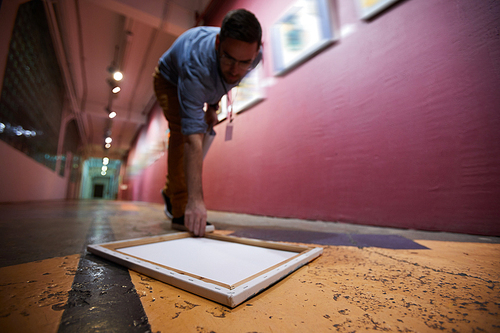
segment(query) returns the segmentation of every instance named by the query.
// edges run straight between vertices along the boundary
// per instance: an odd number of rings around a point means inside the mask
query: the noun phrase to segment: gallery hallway
[[[384,240],[390,243],[396,240],[417,245],[406,249],[394,244],[368,245],[357,244],[323,245],[323,255],[234,309],[228,308],[109,262],[86,252],[86,245],[173,232],[161,205],[137,202],[80,200],[76,201],[51,201],[0,205],[0,331],[5,332],[329,332],[359,332],[378,331],[401,332],[500,332],[500,238],[491,237],[358,226],[341,223],[332,223],[270,218],[215,212],[209,212],[209,220],[216,225],[217,232],[225,234],[268,230],[269,235],[282,234],[293,239],[321,231],[330,237],[345,235],[347,239]]]

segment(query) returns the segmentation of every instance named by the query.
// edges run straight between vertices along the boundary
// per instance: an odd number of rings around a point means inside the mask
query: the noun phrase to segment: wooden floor
[[[170,233],[170,222],[163,216],[163,207],[155,204],[101,201],[55,202],[0,204],[0,332],[338,332],[364,332],[377,331],[402,332],[500,332],[500,246],[498,238],[454,235],[457,241],[439,240],[439,233],[419,234],[425,237],[413,240],[429,249],[423,250],[392,250],[372,247],[364,248],[349,246],[325,246],[322,256],[234,309],[223,306],[116,265],[86,252],[88,244]],[[217,233],[228,234],[232,228],[226,219]],[[316,222],[306,222],[309,230],[313,230]],[[281,220],[280,228],[291,227]],[[211,219],[218,229],[218,221]],[[237,228],[244,227],[238,221]]]

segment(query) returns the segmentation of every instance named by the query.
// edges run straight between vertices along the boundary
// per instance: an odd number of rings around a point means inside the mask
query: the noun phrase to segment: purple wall
[[[217,126],[218,135],[207,157],[204,169],[205,200],[209,209],[250,214],[332,221],[344,221],[361,224],[495,235],[500,235],[500,93],[500,42],[499,33],[500,3],[493,1],[469,1],[407,0],[399,3],[369,22],[358,20],[354,0],[340,0],[336,2],[336,24],[341,28],[351,25],[354,32],[282,77],[277,77],[274,85],[266,88],[267,100],[236,116],[232,141],[224,141],[226,122]],[[226,1],[207,24],[218,26],[228,9],[245,7],[255,13],[264,27],[265,77],[272,77],[271,26],[289,6],[290,2],[284,0],[268,1]]]

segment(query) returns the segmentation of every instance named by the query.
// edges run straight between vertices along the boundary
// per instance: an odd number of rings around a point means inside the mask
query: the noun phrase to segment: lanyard
[[[227,88],[225,83],[223,79],[222,71],[220,67],[220,61],[219,50],[216,50],[217,58],[217,66],[219,77],[226,95],[227,97],[227,106],[229,123],[232,123],[233,119],[233,107],[235,96],[232,96],[232,92],[231,94],[231,98],[229,98],[229,94],[230,92]]]
[[[225,93],[227,97],[227,104],[226,106],[228,111],[228,115],[229,123],[232,123],[233,119],[233,108],[234,98],[232,95],[232,90],[229,92],[226,86],[222,77],[222,73],[219,68],[219,74],[220,80],[224,89]],[[230,93],[231,91],[231,99],[230,97]]]

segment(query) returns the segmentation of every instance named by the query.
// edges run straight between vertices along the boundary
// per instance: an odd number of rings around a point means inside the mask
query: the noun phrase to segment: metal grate
[[[33,0],[19,6],[10,43],[8,57],[0,100],[0,139],[39,162],[54,170],[56,166],[58,142],[64,98],[64,87],[62,77],[54,50],[45,13],[43,2],[39,0]]]

